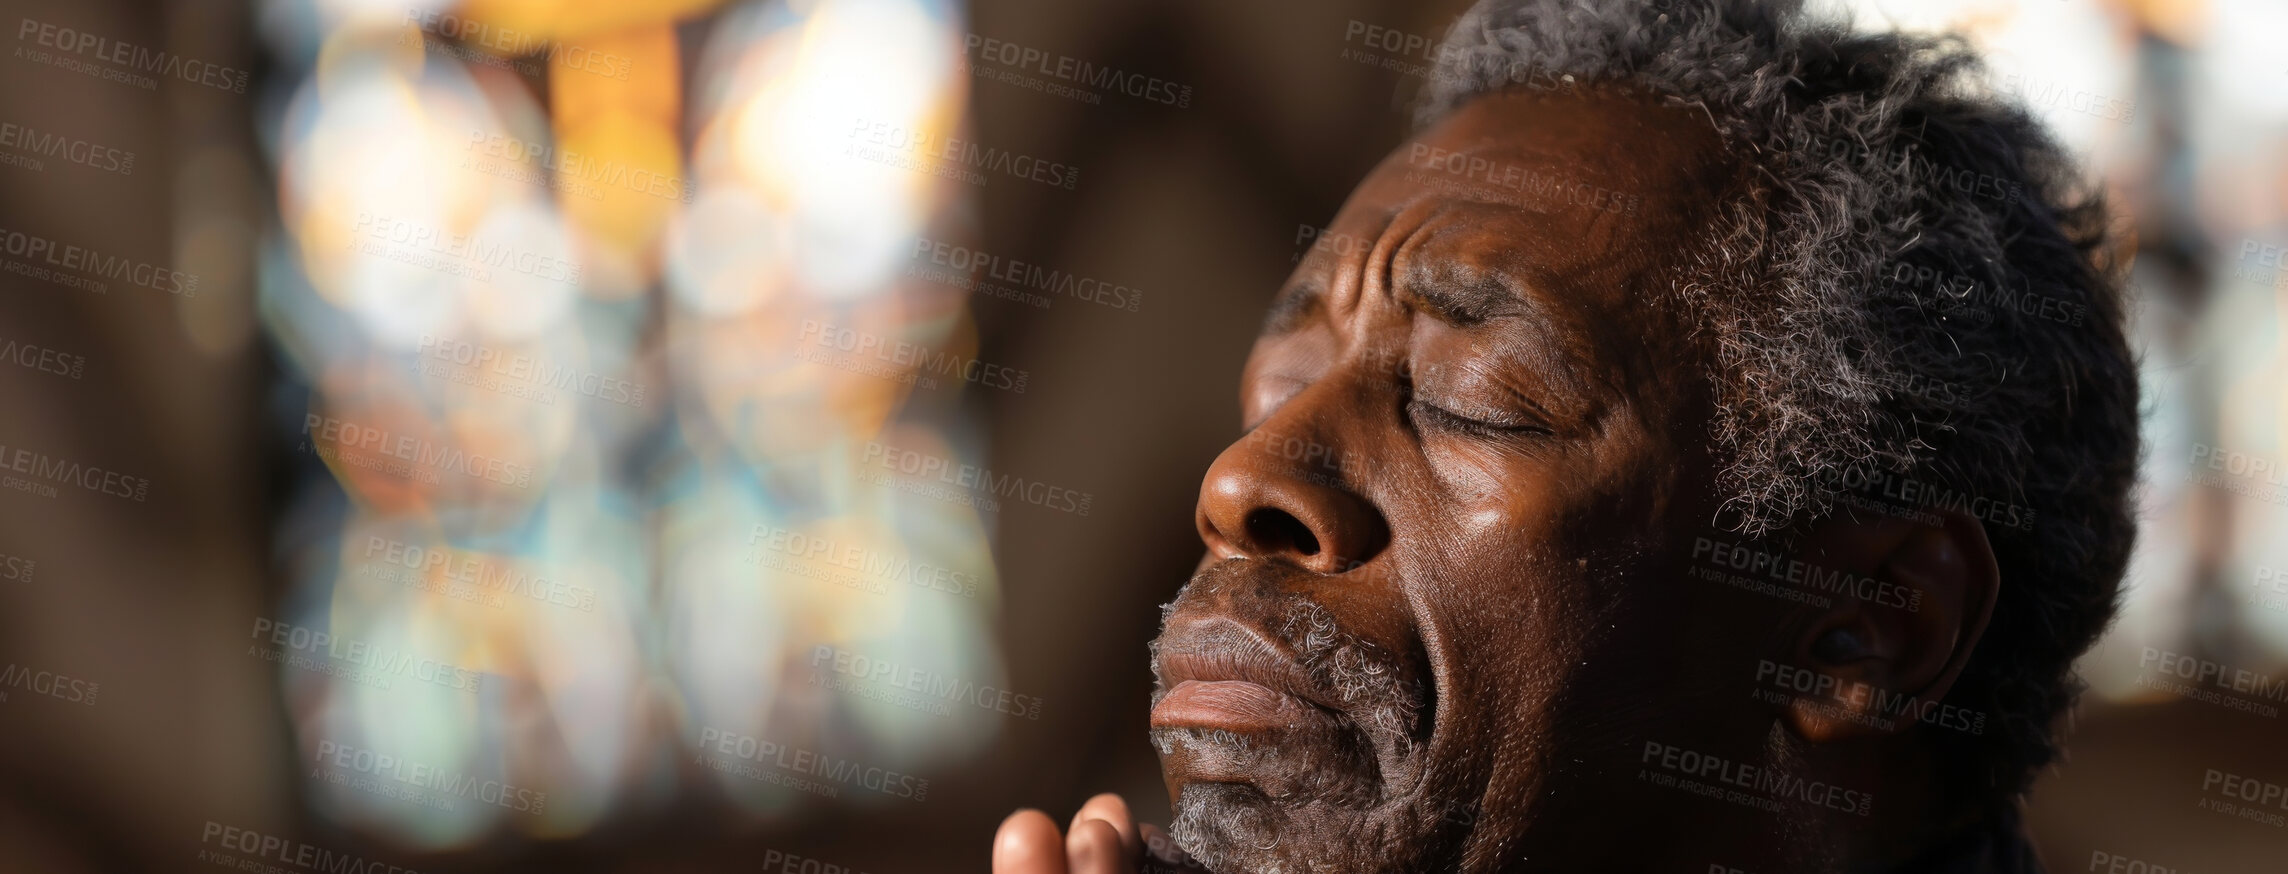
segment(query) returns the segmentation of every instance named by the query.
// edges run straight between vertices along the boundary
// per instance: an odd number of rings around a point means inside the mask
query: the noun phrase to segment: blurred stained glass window
[[[965,123],[958,6],[938,0],[616,4],[483,0],[458,4],[275,0],[260,15],[277,68],[261,106],[279,221],[263,246],[259,310],[286,370],[271,405],[296,469],[276,540],[288,590],[269,629],[315,815],[427,850],[580,835],[627,810],[702,791],[766,818],[817,805],[901,805],[926,794],[930,766],[975,752],[1005,719],[989,625],[997,590],[988,539],[994,501],[928,472],[971,469],[983,446],[962,397],[978,362],[965,293],[904,275],[916,239],[958,237],[972,188],[932,164]]]

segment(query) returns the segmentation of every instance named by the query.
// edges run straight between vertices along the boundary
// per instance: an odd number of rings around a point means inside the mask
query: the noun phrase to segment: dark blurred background
[[[1201,471],[1237,433],[1236,378],[1269,296],[1360,176],[1402,138],[1437,35],[1463,4],[811,0],[787,3],[327,2],[141,4],[10,0],[0,84],[0,474],[0,869],[36,871],[209,870],[260,858],[296,871],[299,848],[425,870],[730,871],[815,862],[861,872],[984,870],[993,825],[1019,805],[1065,815],[1095,791],[1120,791],[1156,822],[1168,811],[1146,734],[1146,640],[1200,554],[1190,515]],[[2210,770],[2288,784],[2288,729],[2271,713],[2166,692],[2152,652],[2288,677],[2280,246],[2288,242],[2288,71],[2275,50],[2288,16],[2268,2],[1869,2],[1849,4],[1865,26],[1958,27],[1994,52],[1998,87],[2029,102],[2088,160],[2138,239],[2137,326],[2150,400],[2146,524],[2123,620],[2084,666],[2094,689],[2029,814],[2053,870],[2089,870],[2095,853],[2192,871],[2279,871],[2288,828],[2211,813]]]

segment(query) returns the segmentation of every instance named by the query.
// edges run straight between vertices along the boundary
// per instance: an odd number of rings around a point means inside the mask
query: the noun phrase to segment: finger
[[[1131,867],[1140,858],[1141,844],[1137,825],[1129,808],[1121,796],[1113,793],[1103,793],[1090,798],[1074,816],[1068,832],[1077,831],[1081,824],[1089,820],[1101,820],[1111,825],[1118,834],[1120,846]]]
[[[1065,843],[1052,819],[1038,810],[1026,809],[1011,814],[1000,826],[994,840],[992,874],[1067,874]]]
[[[1127,858],[1118,833],[1111,824],[1101,819],[1090,819],[1079,823],[1066,837],[1065,846],[1069,874],[1129,874],[1135,870],[1136,864]]]

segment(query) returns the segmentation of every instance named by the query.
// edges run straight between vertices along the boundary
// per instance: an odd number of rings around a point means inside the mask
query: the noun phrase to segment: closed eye
[[[1406,408],[1408,416],[1418,430],[1426,427],[1437,430],[1491,438],[1513,437],[1521,435],[1537,435],[1546,436],[1554,434],[1553,430],[1537,423],[1525,421],[1492,421],[1463,415],[1417,398],[1409,400]]]

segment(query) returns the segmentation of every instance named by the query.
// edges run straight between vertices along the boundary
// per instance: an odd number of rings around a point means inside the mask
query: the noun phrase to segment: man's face
[[[1712,514],[1707,359],[1674,301],[1676,280],[1736,178],[1701,115],[1616,97],[1509,95],[1479,99],[1390,155],[1362,184],[1290,280],[1242,376],[1244,435],[1207,472],[1196,513],[1209,561],[1169,608],[1155,651],[1153,734],[1176,805],[1178,841],[1219,871],[1276,872],[1401,870],[1551,859],[1611,818],[1590,815],[1630,790],[1625,769],[1648,734],[1716,730],[1692,699],[1721,643],[1697,630],[1718,610],[1681,581],[1680,556]]]

